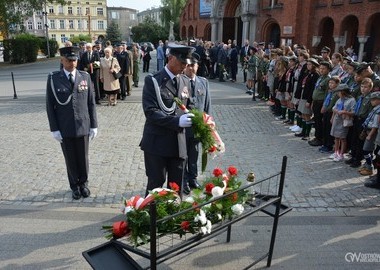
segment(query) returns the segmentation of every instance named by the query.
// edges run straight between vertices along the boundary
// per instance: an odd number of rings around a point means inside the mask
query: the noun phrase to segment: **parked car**
[[[155,47],[151,42],[141,42],[139,43],[141,48],[142,47],[143,47],[144,44],[147,43],[148,46],[151,47],[152,51],[153,49],[154,51]]]

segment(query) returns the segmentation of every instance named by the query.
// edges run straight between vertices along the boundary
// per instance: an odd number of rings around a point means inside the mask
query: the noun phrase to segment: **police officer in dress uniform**
[[[188,84],[189,96],[188,101],[186,106],[189,110],[194,108],[202,112],[211,113],[211,102],[209,92],[209,84],[207,79],[196,75],[199,66],[199,62],[201,58],[198,53],[192,53],[191,64],[186,67],[184,76],[187,80]],[[194,137],[193,131],[191,127],[186,128],[187,161],[185,168],[183,193],[190,194],[190,189],[200,187],[199,183],[197,182],[198,170],[199,140]]]
[[[168,62],[165,67],[153,75],[146,76],[143,89],[142,100],[143,109],[146,119],[144,127],[143,135],[140,146],[144,153],[145,168],[148,181],[146,193],[155,188],[163,186],[166,180],[169,182],[174,182],[182,189],[182,183],[185,161],[187,156],[186,149],[186,145],[185,128],[192,126],[191,113],[186,114],[177,107],[173,97],[178,97],[185,104],[187,103],[188,91],[184,86],[186,83],[184,78],[177,75],[182,73],[188,64],[190,64],[191,55],[195,48],[174,44],[170,44],[169,49]]]
[[[77,70],[78,56],[78,47],[64,47],[60,49],[61,61],[63,65],[63,69],[49,74],[47,82],[46,99],[47,113],[50,129],[54,138],[60,142],[66,164],[69,183],[72,191],[72,198],[76,200],[90,196],[90,191],[88,187],[88,174],[89,168],[88,155],[89,139],[95,138],[97,134],[97,125],[96,108],[93,88],[90,76],[87,72]]]

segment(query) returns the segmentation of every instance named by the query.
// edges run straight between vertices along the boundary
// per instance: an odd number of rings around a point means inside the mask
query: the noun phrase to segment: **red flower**
[[[216,186],[212,183],[208,183],[205,185],[205,189],[206,193],[211,194],[212,189]]]
[[[190,222],[188,221],[185,221],[181,222],[181,229],[185,231],[188,231],[190,227]]]
[[[222,175],[223,173],[222,169],[221,169],[217,167],[217,169],[216,167],[213,171],[214,176],[217,177]]]
[[[166,195],[167,195],[168,191],[167,193],[167,190],[162,190],[158,192],[158,194],[161,198],[162,197]]]
[[[113,224],[113,236],[116,238],[120,238],[128,234],[131,231],[128,228],[128,223],[125,221],[118,221]]]
[[[238,172],[237,168],[233,166],[230,166],[228,169],[228,171],[231,176],[236,176]]]
[[[195,201],[192,205],[192,207],[194,207],[198,206],[198,203],[196,202]],[[195,208],[194,210],[198,212],[200,211],[200,208]]]
[[[217,149],[217,147],[213,145],[213,146],[210,147],[208,151],[210,153],[212,153],[216,151]]]
[[[177,192],[179,191],[179,187],[177,183],[173,182],[169,182],[169,185],[171,189]]]
[[[232,202],[236,202],[238,199],[238,193],[234,192],[236,193],[231,194],[231,198]]]

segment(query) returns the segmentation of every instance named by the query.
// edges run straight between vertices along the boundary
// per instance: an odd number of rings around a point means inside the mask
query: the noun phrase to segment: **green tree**
[[[111,22],[108,26],[106,30],[106,39],[110,41],[111,41],[112,44],[114,44],[121,41],[121,33],[118,25],[115,21],[111,21]]]
[[[16,34],[24,31],[23,23],[26,18],[32,15],[34,11],[44,10],[45,4],[53,2],[55,0],[47,0],[43,1],[39,0],[0,0],[0,30],[7,38],[9,34]],[[55,1],[63,5],[67,4],[65,0],[57,0]]]
[[[140,23],[139,25],[132,27],[133,39],[136,42],[143,42],[147,41],[151,42],[156,45],[161,38],[161,40],[165,40],[168,38],[169,30],[157,24],[152,18],[148,17],[146,17],[143,23]]]
[[[162,8],[161,6],[162,16],[162,20],[164,27],[164,28],[169,29],[171,20],[174,24],[173,28],[176,39],[178,39],[180,35],[179,34],[179,30],[180,16],[185,6],[187,1],[185,0],[161,0]]]
[[[79,44],[81,41],[90,42],[92,41],[91,36],[87,34],[88,35],[80,34],[79,35],[79,36],[70,37],[70,41],[74,44],[74,43]]]

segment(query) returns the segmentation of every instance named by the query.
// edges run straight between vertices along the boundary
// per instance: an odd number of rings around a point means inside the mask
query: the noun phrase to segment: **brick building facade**
[[[238,44],[242,44],[244,40],[272,42],[277,46],[288,44],[305,44],[312,53],[318,53],[321,47],[328,46],[337,51],[352,47],[358,55],[360,60],[372,60],[376,54],[380,54],[380,8],[380,0],[188,0],[186,5],[181,15],[180,34],[183,39],[197,38],[205,40],[218,41],[226,41],[230,39],[236,39]],[[210,10],[203,18],[201,14],[206,7]]]

